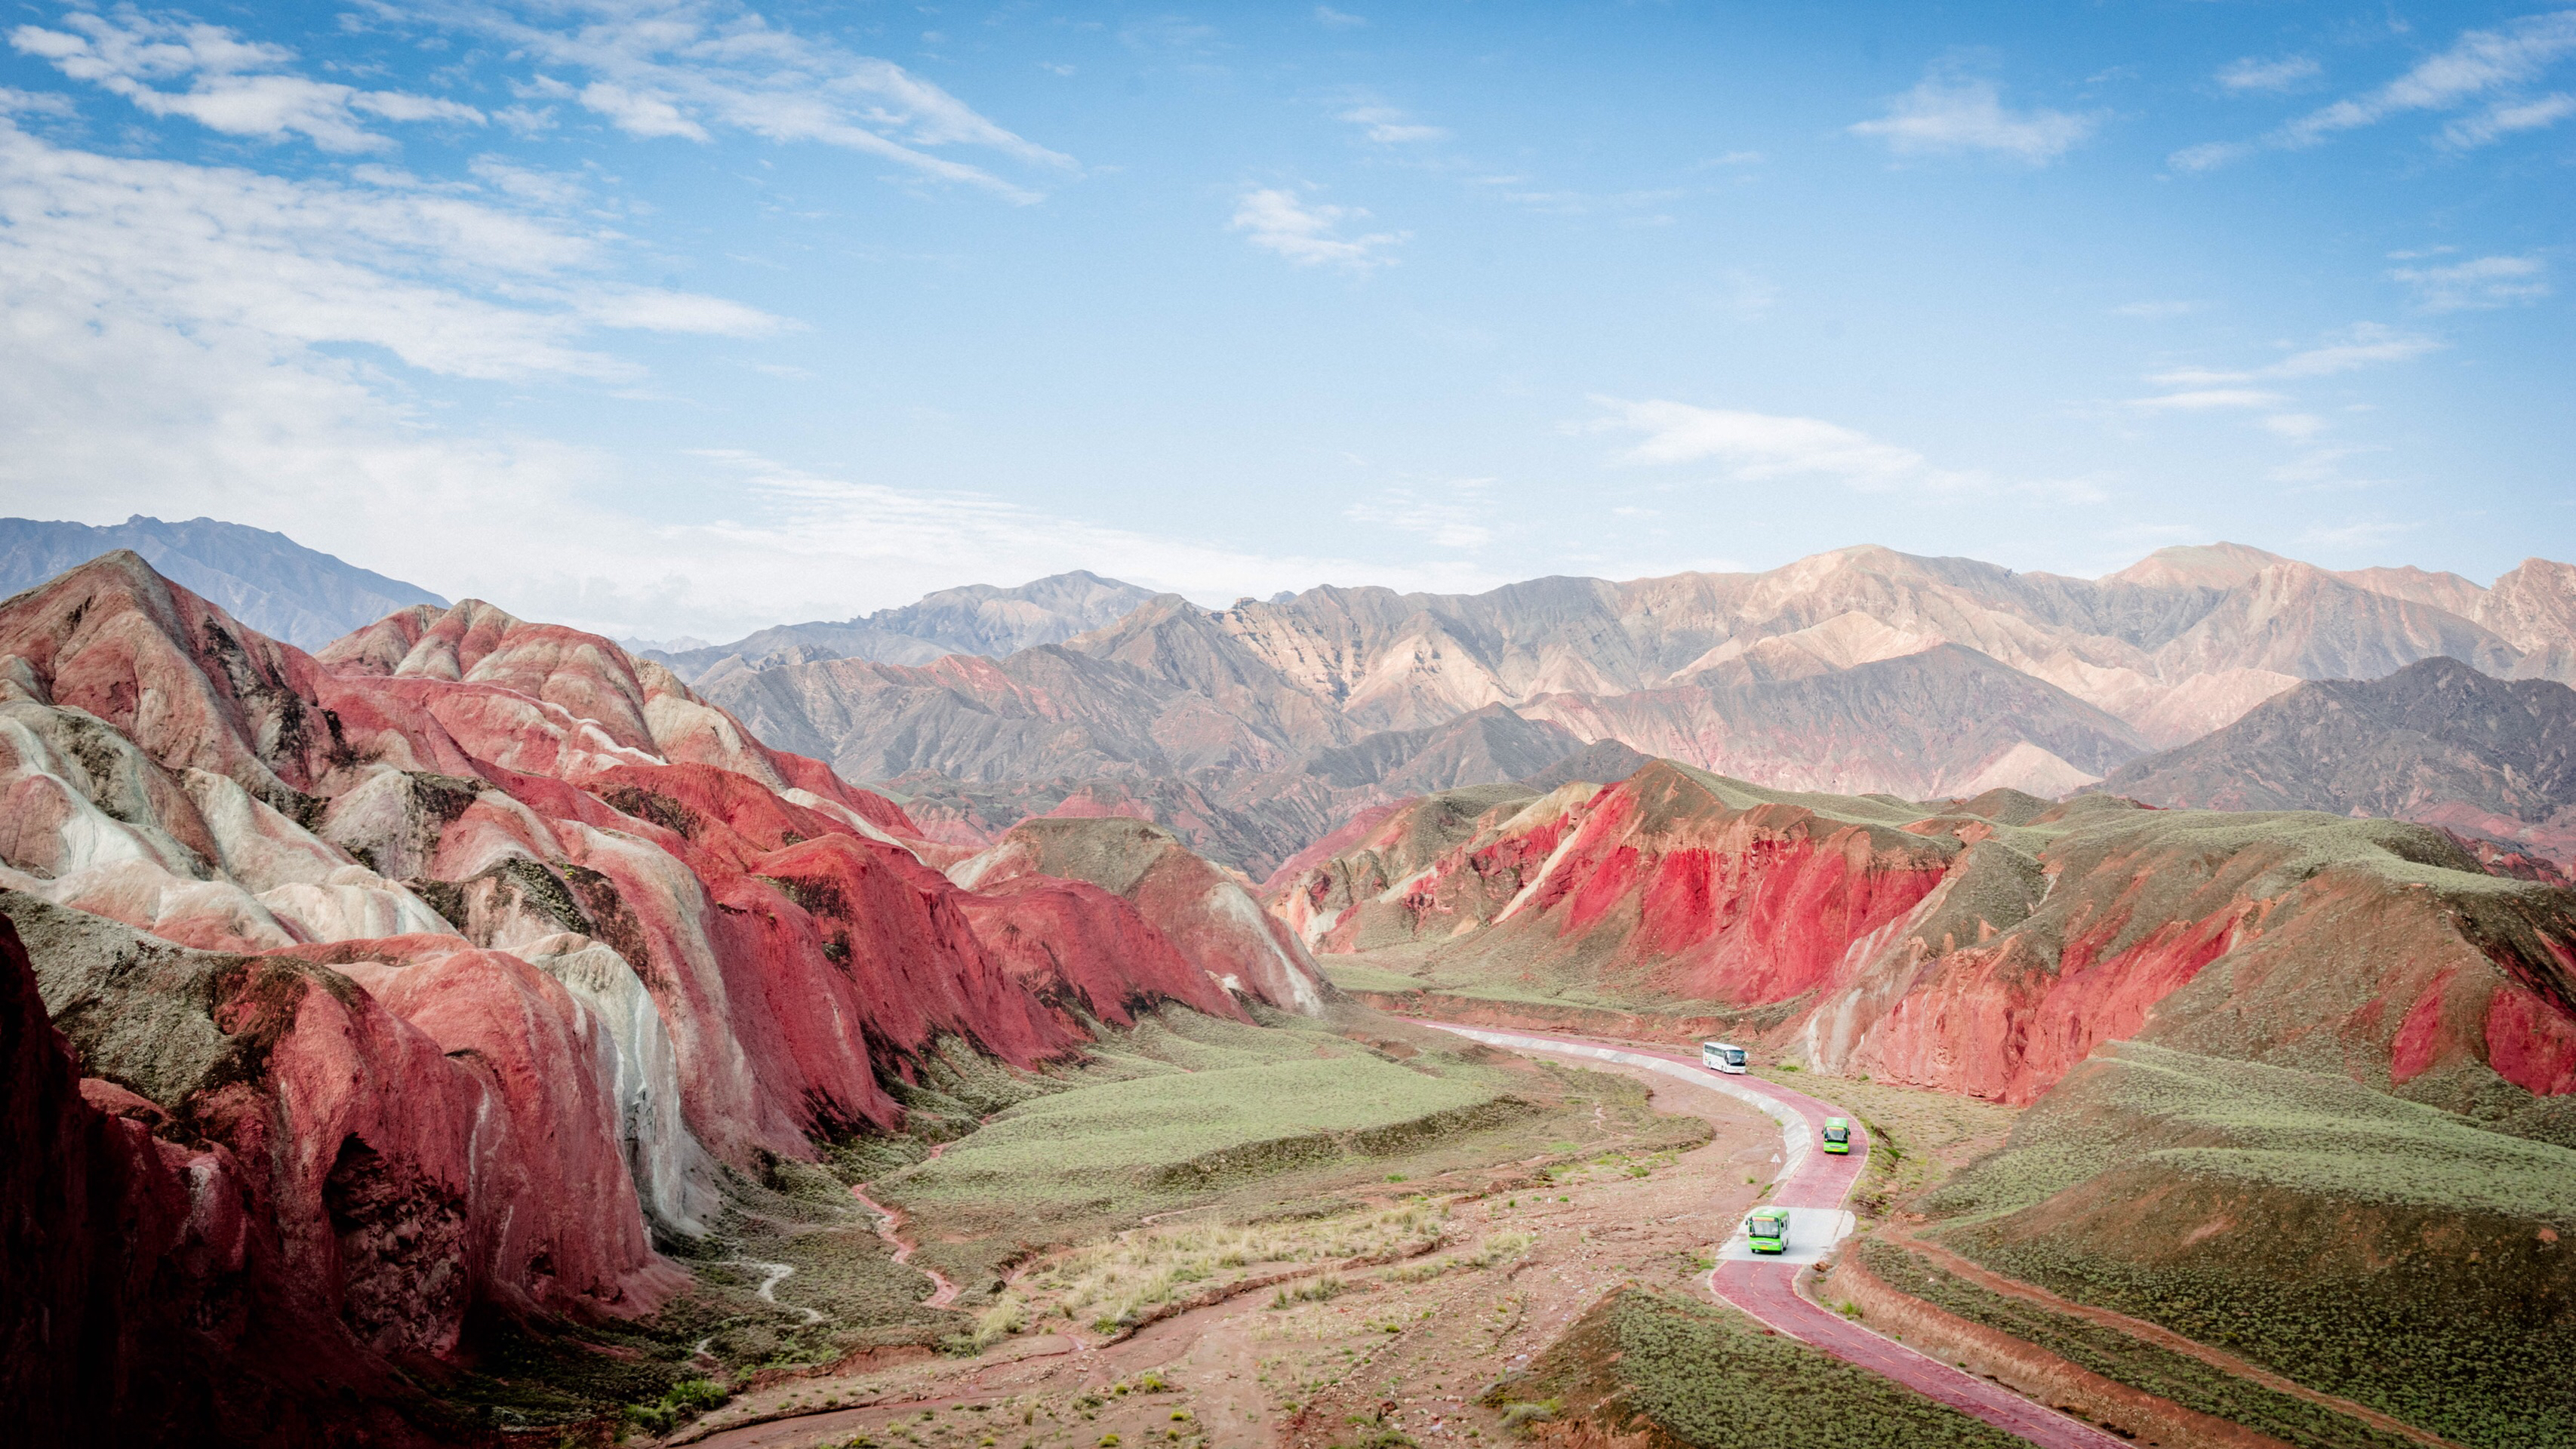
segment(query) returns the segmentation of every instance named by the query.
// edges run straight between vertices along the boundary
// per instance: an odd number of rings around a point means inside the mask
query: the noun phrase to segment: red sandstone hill
[[[80,1371],[142,1384],[126,1437],[298,1441],[300,1418],[260,1419],[279,1396],[328,1405],[327,1387],[380,1388],[393,1366],[452,1355],[475,1311],[577,1318],[649,1311],[681,1276],[653,1250],[654,1233],[699,1233],[715,1206],[719,1169],[812,1152],[814,1135],[899,1122],[889,1090],[948,1037],[1021,1068],[1074,1050],[1092,1019],[1124,1024],[1137,1006],[1168,1000],[1239,1017],[1238,996],[1296,1010],[1317,1000],[1312,964],[1292,937],[1273,942],[1245,900],[1270,970],[1219,970],[1206,894],[1129,892],[1022,868],[1006,890],[978,896],[941,873],[965,852],[930,843],[900,807],[810,759],[771,749],[667,672],[587,633],[521,621],[479,602],[404,610],[314,655],[261,637],[127,554],[111,554],[0,605],[0,909],[24,939],[46,1010],[78,1059],[84,1099],[123,1126],[56,1104],[32,1128],[89,1144],[9,1163],[9,1194],[86,1172],[112,1203],[62,1247],[104,1262],[106,1223],[144,1222],[164,1267],[95,1288],[87,1309],[51,1276],[13,1265],[10,1323],[147,1318],[217,1374],[183,1383],[112,1335]],[[22,1051],[28,1091],[53,1069],[41,1042]],[[208,1397],[227,1430],[184,1428]]]
[[[2149,810],[2103,795],[2056,807],[2005,791],[1952,807],[1766,790],[1663,761],[1605,789],[1573,784],[1541,796],[1507,788],[1432,796],[1362,821],[1309,864],[1272,881],[1274,910],[1321,951],[1377,950],[1370,960],[1451,994],[1446,1008],[1529,1016],[1617,1011],[1684,1030],[1737,1029],[1820,1068],[2028,1103],[2102,1043],[2132,1038],[2242,1060],[2331,1069],[2455,1111],[2501,1102],[2576,1129],[2576,892],[2488,874],[2448,836],[2418,825],[2311,814]]]

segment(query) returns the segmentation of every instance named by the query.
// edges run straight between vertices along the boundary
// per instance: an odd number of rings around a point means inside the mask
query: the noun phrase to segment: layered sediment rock
[[[293,1339],[318,1384],[391,1395],[390,1365],[457,1353],[473,1312],[582,1318],[649,1312],[684,1276],[653,1250],[654,1234],[702,1232],[717,1207],[721,1171],[813,1152],[816,1136],[900,1124],[894,1084],[951,1040],[1023,1069],[1074,1050],[1088,1026],[1167,999],[1239,1016],[1237,997],[1298,1009],[1319,999],[1311,961],[1270,948],[1266,919],[1230,881],[1193,857],[1154,863],[1151,889],[1120,894],[1022,866],[991,896],[974,896],[940,872],[966,852],[928,841],[899,807],[812,760],[771,749],[660,667],[580,631],[526,623],[478,601],[403,610],[314,656],[253,634],[130,555],[109,555],[0,607],[0,909],[27,937],[45,1003],[113,1122],[39,1105],[63,1147],[44,1180],[89,1172],[117,1200],[159,1204],[154,1253],[204,1266],[150,1288],[155,1311],[200,1324],[218,1360]],[[115,1256],[93,1224],[64,1227],[92,1262]]]

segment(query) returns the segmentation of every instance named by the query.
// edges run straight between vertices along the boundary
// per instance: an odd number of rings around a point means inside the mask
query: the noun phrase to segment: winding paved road
[[[1707,1280],[1714,1295],[1770,1327],[2046,1449],[2122,1449],[2126,1442],[1882,1336],[1798,1296],[1793,1285],[1804,1264],[1814,1262],[1852,1229],[1852,1218],[1843,1206],[1865,1166],[1868,1136],[1853,1113],[1758,1077],[1720,1075],[1679,1054],[1607,1047],[1579,1040],[1434,1022],[1423,1023],[1496,1046],[1633,1065],[1745,1101],[1782,1123],[1784,1158],[1770,1201],[1793,1210],[1789,1252],[1780,1258],[1756,1258],[1743,1247],[1741,1227]],[[1847,1156],[1814,1151],[1825,1118],[1838,1114],[1853,1122],[1854,1150]]]

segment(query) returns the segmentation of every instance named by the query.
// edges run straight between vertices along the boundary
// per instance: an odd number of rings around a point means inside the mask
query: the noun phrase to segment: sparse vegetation
[[[1864,1239],[1859,1250],[1868,1270],[1890,1285],[1952,1313],[2040,1347],[2083,1368],[2190,1408],[2244,1425],[2305,1449],[2406,1449],[2416,1441],[2375,1428],[2348,1415],[2223,1372],[2201,1361],[2083,1318],[1996,1293],[1933,1267],[1919,1255],[1875,1239]]]
[[[1133,1231],[1113,1240],[1071,1252],[1023,1280],[1024,1289],[1039,1298],[1044,1308],[1104,1332],[1135,1323],[1144,1312],[1184,1296],[1196,1286],[1247,1275],[1264,1266],[1414,1256],[1446,1240],[1446,1207],[1418,1202],[1377,1212],[1354,1212],[1331,1218],[1235,1226],[1218,1223],[1177,1224]]]
[[[2021,1440],[1786,1337],[1771,1336],[1736,1311],[1630,1288],[1606,1298],[1534,1362],[1524,1380],[1508,1381],[1487,1397],[1512,1422],[1546,1415],[1588,1418],[1609,1434],[1633,1431],[1641,1420],[1696,1449],[2013,1449]]]
[[[2564,1391],[2563,1366],[2576,1360],[2576,1265],[2558,1239],[2576,1228],[2576,1151],[2484,1130],[2464,1118],[2376,1093],[2345,1078],[2181,1053],[2133,1042],[2110,1049],[2023,1117],[2007,1150],[1924,1197],[1924,1206],[1950,1220],[1936,1230],[1943,1243],[2005,1274],[2161,1324],[2458,1442],[2494,1448],[2576,1442],[2576,1403]]]

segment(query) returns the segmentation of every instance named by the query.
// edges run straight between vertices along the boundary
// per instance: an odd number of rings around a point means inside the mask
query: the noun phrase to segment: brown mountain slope
[[[2436,657],[2374,681],[2310,681],[2268,701],[2229,727],[2194,743],[2131,763],[2110,774],[2102,788],[2152,804],[2237,809],[2304,809],[2415,820],[2533,850],[2565,864],[2576,864],[2576,690],[2549,680],[2502,682],[2448,658]]]
[[[957,658],[910,667],[786,655],[713,667],[699,687],[762,733],[925,799],[927,813],[985,833],[1079,795],[1147,813],[1257,875],[1358,808],[1464,777],[1451,760],[1398,758],[1424,732],[1497,708],[1569,731],[1577,744],[1612,743],[1775,784],[1935,795],[2009,785],[2052,795],[2082,785],[2144,750],[2200,737],[2303,678],[2372,677],[2442,654],[2499,674],[2576,675],[2576,657],[2552,652],[2550,625],[2576,596],[2537,561],[2489,592],[2454,576],[2391,568],[2335,574],[2237,544],[2168,550],[2098,581],[1866,548],[1836,550],[1761,574],[1687,574],[1625,582],[1549,577],[1470,596],[1331,587],[1211,612],[1166,595],[1093,632],[989,664]],[[1470,773],[1501,781],[1542,769],[1525,744]]]

